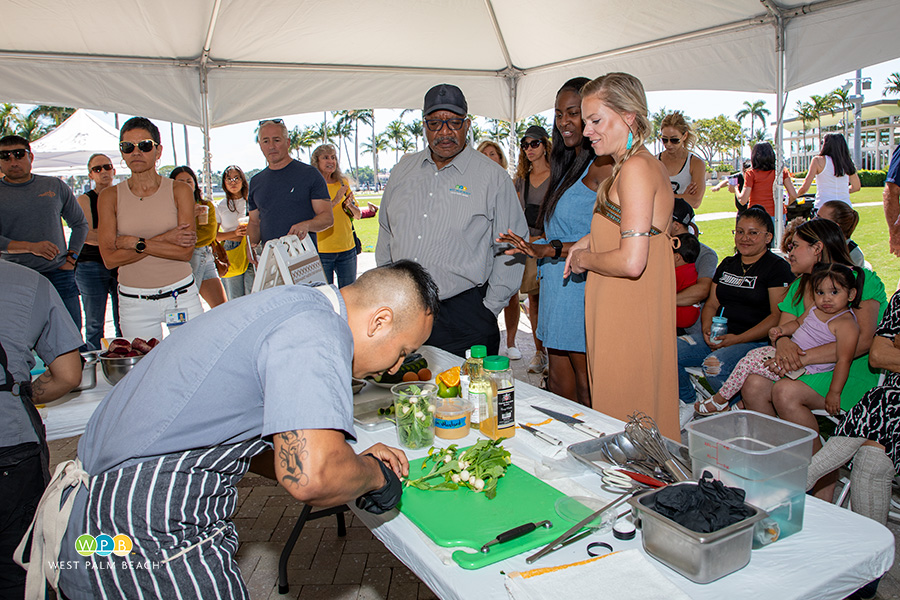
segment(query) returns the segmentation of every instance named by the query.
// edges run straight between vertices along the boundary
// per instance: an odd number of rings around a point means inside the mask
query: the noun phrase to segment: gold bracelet
[[[640,232],[633,230],[627,230],[621,233],[621,238],[623,239],[627,238],[640,237],[644,236],[647,237],[651,237],[651,232]]]

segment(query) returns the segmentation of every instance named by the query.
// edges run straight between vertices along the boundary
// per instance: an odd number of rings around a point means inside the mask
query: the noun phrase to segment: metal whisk
[[[664,469],[677,481],[686,481],[690,479],[690,475],[676,459],[666,446],[654,419],[642,412],[638,412],[632,414],[625,426],[625,433],[631,440],[657,463],[660,467]]]

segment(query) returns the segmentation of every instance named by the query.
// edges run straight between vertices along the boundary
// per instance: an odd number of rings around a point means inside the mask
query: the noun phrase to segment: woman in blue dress
[[[513,245],[507,254],[521,253],[538,258],[541,300],[538,317],[537,336],[548,351],[549,360],[548,389],[552,392],[590,407],[591,401],[587,370],[584,319],[584,275],[563,278],[563,271],[568,248],[589,233],[598,188],[601,182],[612,173],[613,160],[609,157],[595,157],[588,139],[583,136],[584,124],[581,117],[581,87],[590,81],[586,78],[575,78],[566,82],[557,93],[550,162],[551,170],[549,192],[543,201],[539,218],[543,221],[546,239],[531,243],[511,232],[500,236],[499,241]]]

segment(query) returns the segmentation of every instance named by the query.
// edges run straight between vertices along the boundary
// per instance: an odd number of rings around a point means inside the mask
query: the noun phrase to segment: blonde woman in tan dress
[[[582,112],[587,136],[596,155],[611,155],[616,160],[612,176],[601,185],[589,235],[581,239],[569,251],[564,274],[588,272],[585,293],[585,314],[587,353],[593,409],[625,421],[631,413],[639,409],[655,419],[664,437],[680,440],[677,386],[677,360],[675,336],[675,281],[672,243],[666,231],[671,220],[674,197],[665,166],[643,146],[650,132],[644,88],[638,79],[625,73],[611,73],[588,83],[582,90]]]

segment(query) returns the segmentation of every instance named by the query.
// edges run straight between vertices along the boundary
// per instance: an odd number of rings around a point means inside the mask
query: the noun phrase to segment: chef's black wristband
[[[356,506],[361,509],[374,514],[381,514],[390,510],[398,504],[401,498],[402,492],[402,484],[396,474],[382,461],[369,452],[366,456],[372,456],[378,465],[386,481],[385,485],[378,489],[363,495],[356,500]]]

